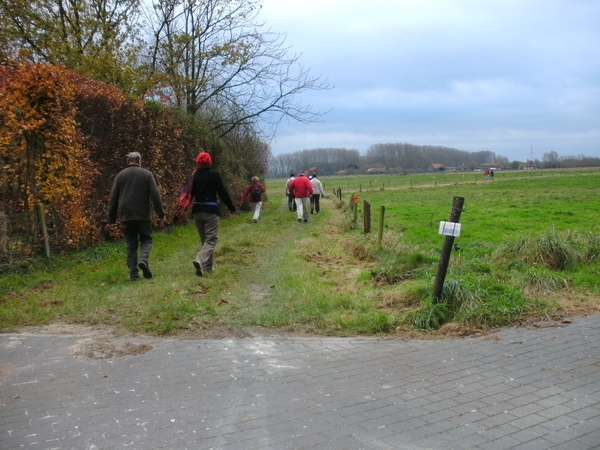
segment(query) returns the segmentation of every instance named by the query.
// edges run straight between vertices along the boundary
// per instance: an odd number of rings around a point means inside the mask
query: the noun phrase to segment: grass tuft
[[[566,289],[568,288],[569,284],[568,280],[555,274],[546,272],[540,272],[532,270],[529,270],[524,277],[525,284],[524,291],[530,294],[541,294],[554,292]]]
[[[540,266],[545,267],[551,270],[573,270],[576,266],[579,260],[578,252],[571,246],[566,241],[563,237],[554,232],[543,235],[525,238],[522,237],[511,243],[506,244],[498,249],[496,256],[499,260],[510,261],[516,256],[522,260],[525,264],[532,266]]]
[[[429,297],[418,310],[408,312],[407,316],[407,320],[411,325],[420,330],[434,330],[439,328],[450,320],[452,316],[452,311],[446,302],[435,302]]]
[[[418,270],[432,265],[433,260],[420,253],[406,254],[400,253],[386,252],[381,255],[372,272],[373,279],[380,284],[395,284],[413,278]]]

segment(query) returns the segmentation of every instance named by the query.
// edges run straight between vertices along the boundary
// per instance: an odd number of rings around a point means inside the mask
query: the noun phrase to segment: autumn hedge
[[[227,160],[224,144],[204,129],[198,120],[154,102],[144,102],[130,98],[114,87],[56,66],[38,64],[0,65],[0,197],[4,213],[8,215],[32,211],[37,203],[44,203],[50,230],[52,247],[60,250],[77,249],[121,236],[119,227],[106,224],[106,206],[113,178],[124,166],[127,152],[138,151],[142,154],[144,167],[153,171],[162,193],[167,213],[173,214],[183,178],[193,167],[195,156],[201,146],[211,153],[216,167],[225,172],[232,193],[241,191],[247,173],[235,166],[222,166],[219,162]]]

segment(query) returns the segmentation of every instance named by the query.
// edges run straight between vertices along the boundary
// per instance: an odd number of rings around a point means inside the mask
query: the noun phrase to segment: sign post
[[[440,301],[442,295],[443,287],[448,267],[454,239],[460,235],[461,225],[459,222],[460,217],[463,207],[464,201],[464,197],[454,197],[449,221],[440,223],[439,233],[446,236],[439,263],[434,285],[433,298],[436,303]]]

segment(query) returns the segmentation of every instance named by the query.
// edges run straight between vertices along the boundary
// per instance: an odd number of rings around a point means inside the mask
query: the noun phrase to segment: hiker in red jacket
[[[303,171],[290,183],[289,190],[294,196],[297,209],[298,222],[308,222],[308,213],[310,206],[310,198],[313,193],[313,188],[307,176],[305,171]]]
[[[248,198],[252,207],[253,213],[253,222],[256,223],[258,222],[263,200],[264,202],[263,194],[266,189],[259,181],[258,177],[254,176],[251,180],[251,183],[246,189],[242,196],[242,205],[246,200]]]

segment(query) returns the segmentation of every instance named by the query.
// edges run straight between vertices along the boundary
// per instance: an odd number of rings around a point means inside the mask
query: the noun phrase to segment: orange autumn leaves
[[[199,146],[207,147],[210,140],[206,134],[199,133],[197,124],[171,110],[131,98],[114,87],[58,66],[29,64],[0,65],[0,202],[5,213],[9,215],[33,211],[36,204],[43,203],[51,226],[52,246],[57,249],[82,248],[119,235],[120,230],[106,223],[106,204],[112,180],[124,164],[126,153],[139,150],[144,157],[144,166],[154,171],[163,194],[167,211],[174,211],[182,180]]]

